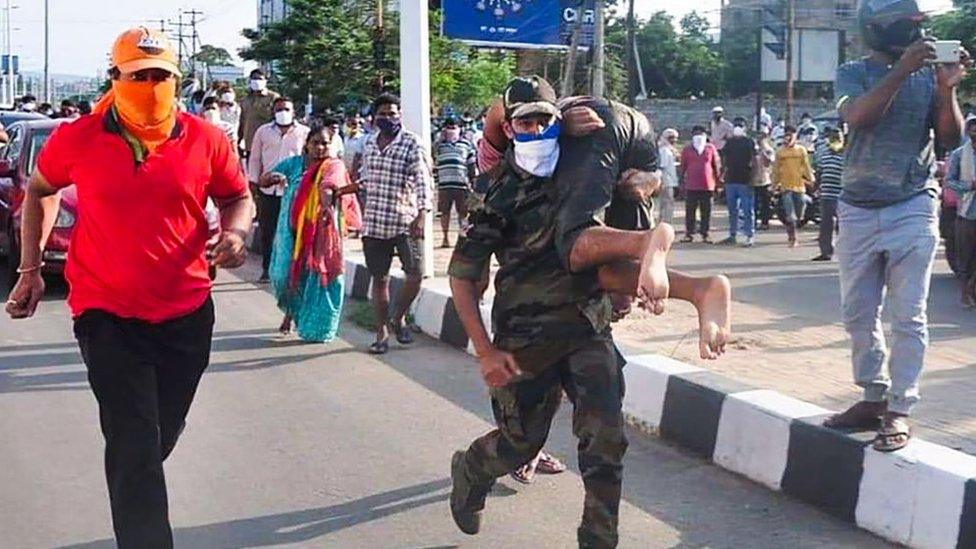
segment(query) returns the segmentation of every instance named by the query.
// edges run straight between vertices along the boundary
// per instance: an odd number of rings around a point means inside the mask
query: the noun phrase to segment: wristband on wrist
[[[32,267],[19,267],[16,271],[17,274],[25,274],[41,270],[46,264],[43,261],[38,264]]]

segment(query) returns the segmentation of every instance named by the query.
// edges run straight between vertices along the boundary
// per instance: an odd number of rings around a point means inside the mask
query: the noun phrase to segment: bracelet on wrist
[[[16,271],[17,274],[25,274],[41,270],[47,263],[43,262],[43,261],[38,264],[32,267],[19,267]]]

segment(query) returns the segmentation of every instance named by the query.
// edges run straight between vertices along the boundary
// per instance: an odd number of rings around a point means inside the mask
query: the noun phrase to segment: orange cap
[[[124,74],[131,73],[147,69],[161,69],[166,70],[177,75],[181,75],[179,68],[176,54],[169,40],[161,32],[143,27],[137,27],[126,31],[117,38],[113,46],[111,60],[112,66]]]

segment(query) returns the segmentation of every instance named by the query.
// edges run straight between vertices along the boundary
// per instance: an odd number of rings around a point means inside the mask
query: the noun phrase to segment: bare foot
[[[637,298],[644,309],[657,315],[663,314],[665,302],[669,294],[669,282],[666,261],[675,237],[674,228],[668,224],[661,224],[649,233],[648,243],[642,256],[638,283]]]
[[[611,321],[616,322],[626,317],[631,312],[633,297],[614,292],[609,294],[613,308]]]
[[[290,316],[286,315],[283,320],[279,328],[279,333],[282,335],[288,335],[291,333],[292,325],[292,319]]]
[[[731,336],[731,325],[730,321],[731,307],[731,285],[729,279],[723,275],[717,275],[706,279],[696,297],[695,304],[699,314],[700,332],[699,346],[701,359],[713,360],[725,353],[727,343]]]

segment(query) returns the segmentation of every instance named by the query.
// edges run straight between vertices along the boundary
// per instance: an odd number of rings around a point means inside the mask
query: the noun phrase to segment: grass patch
[[[375,318],[372,306],[368,301],[349,300],[346,304],[347,318],[356,325],[364,329],[371,330],[375,328]]]
[[[375,330],[375,314],[371,303],[366,300],[360,300],[348,299],[345,305],[347,319],[359,327],[368,330]],[[406,321],[408,325],[413,325],[415,322],[413,313],[406,314]]]

